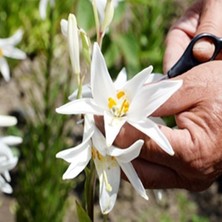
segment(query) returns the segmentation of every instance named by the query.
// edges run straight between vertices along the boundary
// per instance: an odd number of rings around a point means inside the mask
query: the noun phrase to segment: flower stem
[[[96,28],[97,36],[97,42],[99,42],[100,34],[100,25],[98,13],[96,4],[95,0],[92,0],[92,4],[94,16]]]
[[[85,203],[83,203],[88,214],[92,222],[94,221],[94,199],[95,193],[96,175],[95,166],[93,160],[91,160],[90,165],[90,169],[88,169],[88,173],[86,170],[86,177],[87,177],[85,182],[84,193],[85,199]]]
[[[54,32],[54,10],[52,9],[51,8],[49,16],[50,22],[49,36],[49,40],[47,48],[47,59],[46,63],[45,80],[44,100],[44,115],[43,134],[43,140],[45,149],[47,149],[49,146],[49,141],[50,131],[49,122],[51,106],[50,98],[51,96],[51,74],[52,66],[53,52]]]
[[[96,176],[95,167],[93,161],[91,161],[91,176],[90,181],[89,194],[88,209],[88,213],[92,221],[94,221],[94,202],[95,188]]]
[[[103,222],[108,222],[108,214],[104,214],[106,215],[103,215]]]

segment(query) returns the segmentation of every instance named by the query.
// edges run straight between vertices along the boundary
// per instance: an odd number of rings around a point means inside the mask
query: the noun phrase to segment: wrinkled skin
[[[145,143],[139,157],[133,161],[134,166],[143,183],[146,188],[183,188],[193,191],[200,191],[208,188],[217,177],[222,174],[222,61],[218,60],[197,66],[180,76],[174,79],[183,79],[183,86],[164,104],[152,115],[155,116],[162,116],[175,115],[176,122],[178,127],[177,129],[172,129],[165,126],[160,126],[161,130],[166,136],[170,142],[175,152],[175,156],[170,156],[162,151],[155,142],[128,124],[125,124],[115,141],[116,145],[123,148],[127,147],[139,138],[144,139]],[[166,39],[166,51],[164,59],[164,73],[177,61],[190,41],[192,37],[200,33],[205,32],[211,33],[218,36],[222,36],[222,16],[220,15],[222,10],[222,0],[206,0],[195,3],[175,25],[170,30]],[[203,41],[203,45],[196,46],[194,54],[200,57],[198,58],[210,56],[208,54],[213,47],[210,43]],[[98,127],[103,130],[103,120],[97,117],[96,120]]]

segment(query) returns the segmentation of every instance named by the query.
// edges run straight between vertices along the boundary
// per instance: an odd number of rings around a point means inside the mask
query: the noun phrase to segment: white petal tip
[[[108,142],[110,143],[106,143],[106,145],[107,147],[111,147],[112,145],[112,143]]]
[[[65,173],[62,178],[64,180],[73,179],[67,175],[65,174],[67,173]]]
[[[4,116],[0,115],[0,126],[3,127],[13,126],[17,124],[17,119],[15,117],[11,116]]]
[[[56,158],[61,158],[62,160],[62,152],[64,151],[61,151],[56,154]]]
[[[56,108],[55,111],[60,114],[63,114],[63,109],[59,107],[60,108]]]
[[[145,190],[141,192],[140,191],[141,198],[142,196],[145,200],[149,200],[149,198],[146,192],[146,190]]]
[[[167,152],[169,155],[173,156],[175,153],[173,150],[171,150]]]
[[[146,200],[149,200],[149,197],[146,195],[145,195],[142,197]]]
[[[56,158],[60,158],[61,157],[57,154],[56,153]]]

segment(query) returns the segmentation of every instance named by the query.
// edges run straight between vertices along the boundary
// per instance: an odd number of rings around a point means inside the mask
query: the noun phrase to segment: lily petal
[[[2,49],[3,53],[4,56],[15,59],[25,59],[26,57],[26,53],[19,49],[11,46],[6,46],[8,47],[5,47]]]
[[[145,199],[148,200],[148,197],[145,190],[143,185],[131,163],[124,163],[120,162],[117,160],[119,164],[121,167],[121,168],[127,177],[134,188],[138,193],[140,195]]]
[[[4,173],[4,171],[7,171],[12,169],[17,165],[18,159],[17,157],[13,156],[13,157],[6,161],[1,163],[0,166],[1,166],[0,173]]]
[[[145,83],[146,84],[159,81],[163,79],[163,74],[159,73],[152,73],[152,75],[151,73]]]
[[[84,150],[88,152],[88,154],[84,156],[84,158],[85,157],[87,158],[83,161],[79,162],[72,162],[66,171],[63,175],[63,179],[72,179],[79,175],[85,168],[89,162],[91,158],[91,153],[89,148],[88,150]],[[83,154],[82,156],[78,156],[78,158],[76,158],[76,161],[80,161],[78,159],[83,157]]]
[[[7,183],[1,175],[0,176],[0,187],[1,191],[5,193],[10,194],[13,192],[12,187],[11,188],[10,184]]]
[[[102,213],[104,214],[108,214],[113,208],[115,204],[119,188],[120,180],[120,168],[115,160],[110,157],[103,157],[106,158],[110,158],[110,160],[105,160],[101,162],[101,161],[96,158],[94,161],[100,183],[100,196],[99,201]]]
[[[0,126],[3,127],[9,126],[13,126],[17,124],[17,119],[15,117],[11,116],[4,115],[0,115]]]
[[[85,159],[86,159],[84,154],[88,152],[84,152],[91,147],[90,144],[85,141],[84,142],[75,147],[71,148],[61,151],[55,155],[57,156],[55,157],[59,158],[64,159],[66,162],[71,163],[75,161],[76,163],[82,161],[86,162],[85,161]]]
[[[96,5],[96,7],[98,11],[100,18],[101,23],[104,19],[104,15],[106,3],[106,0],[94,0]]]
[[[22,39],[23,35],[23,31],[22,29],[18,29],[13,35],[8,38],[1,38],[0,41],[0,46],[10,45],[14,45],[13,46],[18,44]]]
[[[82,98],[84,99],[80,99],[69,102],[66,104],[56,109],[57,114],[58,113],[65,114],[90,114],[101,115],[103,114],[103,110],[98,107],[94,102],[95,101],[89,98]]]
[[[64,19],[63,18],[60,22],[61,31],[64,36],[67,37],[68,33],[68,21]]]
[[[166,152],[170,155],[174,155],[174,151],[165,135],[162,132],[157,125],[150,120],[148,119],[146,119],[142,121],[132,122],[130,121],[129,123],[136,128],[148,136],[152,139]]]
[[[144,143],[144,141],[142,140],[138,140],[129,147],[124,149],[120,149],[116,147],[113,146],[109,147],[108,152],[109,155],[112,156],[116,157],[118,160],[118,162],[126,163],[131,161],[137,157],[138,157],[142,147]]]
[[[127,75],[126,70],[124,67],[119,73],[114,83],[115,87],[117,90],[123,88],[123,87],[127,81]]]
[[[97,150],[98,150],[101,155],[106,156],[107,152],[107,151],[109,148],[109,147],[107,148],[106,144],[106,140],[104,136],[96,126],[95,128],[95,132],[92,138],[93,144],[96,149]]]
[[[2,73],[3,77],[5,80],[5,81],[9,81],[10,79],[10,72],[8,64],[5,58],[1,57],[3,58],[0,58],[0,72]]]
[[[106,65],[105,60],[100,50],[99,45],[95,42],[93,49],[92,61],[91,66],[91,84],[92,94],[95,101],[99,106],[105,108],[103,109],[108,109],[108,104],[107,107],[108,102],[108,98],[114,95],[115,95],[116,92],[114,84],[110,76]]]
[[[41,0],[39,6],[39,11],[41,19],[44,19],[42,20],[46,19],[46,17],[47,5],[49,0]]]
[[[148,67],[144,69],[136,75],[131,79],[127,81],[127,82],[123,88],[123,92],[124,90],[127,94],[128,99],[129,97],[130,102],[135,95],[135,91],[136,93],[142,86],[149,77],[149,76],[154,68],[151,66]]]
[[[144,86],[143,89],[138,92],[131,103],[130,108],[128,112],[128,116],[135,121],[135,120],[139,120],[150,115],[165,102],[181,87],[183,82],[180,80],[165,80],[167,81],[162,81]]]
[[[22,139],[21,137],[13,136],[6,136],[4,137],[0,137],[0,141],[9,146],[12,146],[17,145],[21,143],[22,143]]]
[[[71,148],[61,151],[58,153],[56,155],[57,158],[61,158],[70,163],[75,161],[72,160],[75,159],[76,159],[76,156],[81,155],[82,152],[84,152],[84,150],[89,149],[91,146],[90,138],[91,138],[94,132],[92,128],[91,130],[90,130],[86,133],[85,138],[82,143],[72,148]],[[78,160],[77,158],[77,162],[78,162]],[[81,159],[79,159],[79,160],[83,160]]]
[[[77,23],[76,18],[74,15],[75,14],[69,14],[68,21],[68,38],[69,52],[72,66],[74,73],[74,74],[78,75],[80,74],[80,70],[79,51],[79,39]]]
[[[0,165],[0,173],[4,173],[4,172],[12,169],[16,166],[18,159],[16,156],[14,156],[10,148],[5,144],[1,142],[0,143],[0,160],[1,158]]]
[[[115,87],[117,90],[123,87],[127,80],[127,74],[125,68],[123,68],[118,75],[114,83]],[[92,98],[92,95],[91,88],[90,84],[86,84],[82,86],[82,97],[85,98]],[[73,100],[77,98],[77,96],[78,90],[75,90],[68,98],[69,100]]]
[[[104,121],[105,125],[106,141],[107,146],[111,146],[113,143],[121,128],[127,120],[125,117],[115,117],[111,114],[108,112],[104,112]]]
[[[5,156],[7,160],[9,160],[13,158],[13,155],[12,150],[5,144],[1,142],[3,141],[0,141],[0,154],[1,160],[5,159]],[[2,160],[0,163],[1,164],[2,164]],[[2,170],[1,167],[0,170]]]

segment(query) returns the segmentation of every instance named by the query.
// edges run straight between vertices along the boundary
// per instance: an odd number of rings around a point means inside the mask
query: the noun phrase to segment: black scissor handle
[[[215,36],[211,34],[206,33],[202,33],[193,38],[190,43],[181,57],[176,63],[167,73],[167,74],[169,78],[172,78],[183,73],[196,66],[202,63],[214,60],[220,51],[222,47],[222,39]],[[212,41],[212,42],[215,46],[215,48],[214,52],[210,58],[206,61],[200,61],[194,57],[193,52],[193,47],[197,41],[198,41],[203,38],[206,38]]]

